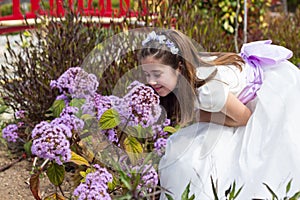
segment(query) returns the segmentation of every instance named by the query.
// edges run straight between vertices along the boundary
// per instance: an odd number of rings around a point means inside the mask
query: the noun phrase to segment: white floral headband
[[[175,44],[168,39],[167,39],[165,35],[158,35],[153,31],[150,33],[149,33],[146,39],[142,41],[142,46],[145,46],[148,42],[153,41],[157,41],[161,44],[165,44],[170,50],[172,54],[176,54],[180,51],[179,50],[175,45]]]

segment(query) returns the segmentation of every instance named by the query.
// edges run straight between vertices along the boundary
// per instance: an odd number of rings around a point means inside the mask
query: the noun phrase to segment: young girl
[[[300,190],[300,144],[300,120],[298,116],[300,112],[300,71],[287,60],[292,56],[292,52],[284,47],[272,45],[270,41],[261,41],[245,44],[242,48],[240,54],[228,53],[199,53],[191,40],[179,31],[173,30],[161,30],[156,32],[152,31],[142,43],[143,47],[140,54],[141,65],[148,82],[159,95],[161,103],[174,123],[179,123],[182,128],[168,139],[166,152],[159,164],[160,182],[163,189],[161,199],[166,199],[165,193],[169,193],[175,199],[181,199],[181,195],[186,187],[190,183],[190,194],[195,194],[196,199],[214,199],[214,187],[220,199],[225,198],[225,191],[232,187],[235,181],[236,189],[243,187],[237,199],[263,199],[273,197],[267,187],[271,188],[281,199],[286,195],[286,185],[292,180],[290,195]]]

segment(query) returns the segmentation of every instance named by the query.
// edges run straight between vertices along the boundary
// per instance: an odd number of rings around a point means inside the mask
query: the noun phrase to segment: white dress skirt
[[[197,123],[181,129],[176,133],[169,137],[166,148],[166,152],[159,163],[160,186],[165,189],[162,193],[160,199],[167,199],[164,193],[169,193],[175,200],[180,199],[182,194],[186,187],[190,182],[190,195],[194,194],[197,200],[206,200],[215,199],[212,187],[212,180],[219,199],[225,199],[225,192],[235,181],[236,191],[243,186],[242,190],[236,199],[246,200],[251,199],[271,199],[272,195],[267,186],[272,189],[279,199],[289,196],[300,190],[300,70],[288,61],[282,61],[269,68],[264,68],[263,73],[264,77],[263,83],[256,93],[256,97],[246,104],[253,112],[246,126],[234,128],[210,123]],[[286,195],[286,185],[292,179],[290,191]]]

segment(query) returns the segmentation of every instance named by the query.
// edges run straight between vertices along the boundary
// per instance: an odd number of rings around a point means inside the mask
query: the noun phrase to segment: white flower
[[[170,49],[172,54],[177,54],[179,51],[179,49],[175,47],[171,47]]]
[[[164,35],[158,35],[156,39],[156,41],[157,39],[160,44],[165,44],[165,41],[163,40],[166,40],[166,36]]]
[[[151,33],[149,33],[146,39],[142,41],[142,44],[143,46],[149,42],[153,40],[156,40],[157,35],[156,34],[153,30]]]
[[[142,41],[142,46],[145,46],[148,42],[153,41],[157,41],[161,44],[165,44],[170,50],[172,54],[178,54],[179,50],[175,45],[175,44],[168,39],[168,41],[165,35],[158,35],[153,31],[150,33],[149,33],[146,39]]]

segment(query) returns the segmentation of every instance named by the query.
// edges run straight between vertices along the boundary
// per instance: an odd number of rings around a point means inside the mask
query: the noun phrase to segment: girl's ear
[[[179,67],[175,70],[180,73],[182,72],[183,65],[182,61],[179,61],[178,66]]]

